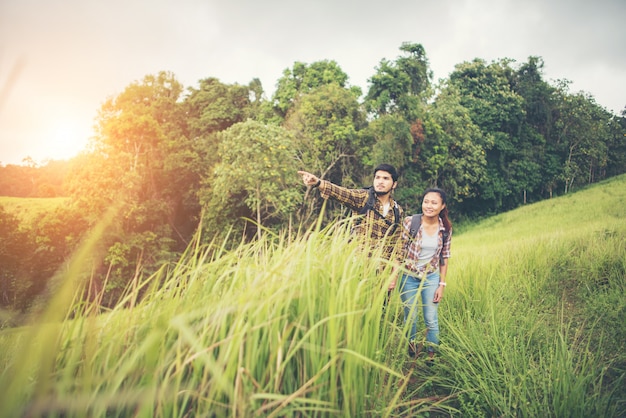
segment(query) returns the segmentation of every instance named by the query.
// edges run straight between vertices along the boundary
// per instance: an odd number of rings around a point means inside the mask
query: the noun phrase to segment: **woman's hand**
[[[434,296],[433,302],[436,303],[440,302],[443,296],[444,290],[444,286],[441,286],[440,284],[436,290]]]

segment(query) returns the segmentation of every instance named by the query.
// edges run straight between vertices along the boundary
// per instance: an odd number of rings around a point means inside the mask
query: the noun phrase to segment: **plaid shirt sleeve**
[[[447,238],[444,243],[443,241],[443,246],[441,250],[442,254],[442,258],[446,259],[450,258],[451,254],[450,250],[451,244],[452,235],[452,231],[449,231],[448,234]],[[443,225],[440,225],[440,230],[444,231]]]
[[[393,209],[390,209],[384,218],[380,217],[378,214],[382,213],[382,207],[380,202],[377,198],[374,205],[374,211],[370,211],[366,214],[361,222],[355,225],[354,233],[363,237],[371,248],[378,246],[382,246],[384,257],[389,260],[393,257],[400,263],[403,259],[400,244],[400,225],[393,226],[395,222],[395,217]],[[366,205],[369,194],[368,189],[349,189],[339,186],[327,181],[321,181],[319,188],[321,196],[326,199],[330,198],[335,200],[351,209],[354,215],[358,215],[360,210]],[[403,209],[393,200],[390,205],[397,205],[401,220],[403,214]]]
[[[322,181],[319,186],[320,194],[324,199],[331,198],[345,205],[354,211],[358,211],[365,206],[368,196],[368,191],[364,189],[350,189],[339,186],[327,181]]]

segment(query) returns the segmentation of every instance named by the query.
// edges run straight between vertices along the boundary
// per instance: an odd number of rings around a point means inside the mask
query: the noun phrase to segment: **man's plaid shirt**
[[[350,189],[339,186],[327,181],[321,181],[319,188],[321,196],[325,199],[330,198],[339,202],[351,209],[354,216],[365,216],[355,227],[354,233],[364,239],[372,250],[382,245],[383,257],[388,260],[392,258],[392,254],[395,260],[400,261],[403,259],[401,251],[401,234],[402,224],[396,224],[394,228],[395,218],[393,208],[396,204],[399,211],[399,219],[403,218],[403,209],[390,197],[390,207],[385,217],[378,216],[383,214],[383,208],[380,200],[375,199],[374,209],[377,213],[371,210],[365,215],[360,215],[359,212],[366,204],[369,193],[367,189]]]

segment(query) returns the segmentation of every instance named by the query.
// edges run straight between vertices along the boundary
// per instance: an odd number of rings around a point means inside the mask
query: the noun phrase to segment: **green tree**
[[[460,90],[461,105],[468,110],[471,120],[481,131],[486,143],[487,175],[481,185],[479,206],[485,206],[494,212],[510,209],[515,206],[526,188],[525,179],[526,170],[515,170],[520,167],[527,168],[529,161],[523,159],[523,151],[525,144],[520,139],[524,119],[523,98],[514,92],[511,87],[514,73],[509,60],[502,60],[488,65],[482,60],[476,59],[469,63],[458,64],[450,77],[450,83]],[[525,161],[521,166],[513,163],[516,161]]]
[[[393,62],[383,58],[376,70],[376,74],[369,79],[370,86],[364,101],[368,111],[377,116],[396,113],[400,113],[406,120],[413,121],[419,117],[429,95],[432,76],[425,50],[421,44],[403,43],[400,49],[405,55],[399,57]]]
[[[601,179],[603,175],[598,178],[598,172],[604,173],[608,159],[608,149],[607,145],[611,140],[610,124],[611,116],[606,110],[597,105],[593,97],[583,93],[569,94],[567,90],[568,83],[563,83],[559,92],[561,98],[558,103],[558,114],[555,124],[554,145],[560,152],[563,165],[560,178],[563,185],[563,192],[568,193],[574,186],[588,184]]]
[[[625,173],[626,171],[626,110],[624,110],[621,117],[617,116],[612,117],[610,123],[610,133],[608,143],[608,158],[606,172],[606,176],[609,177]]]
[[[361,111],[357,99],[352,92],[335,84],[328,84],[300,97],[286,121],[284,126],[293,133],[296,139],[298,154],[302,166],[315,171],[323,177],[340,183],[345,177],[352,179],[344,163],[349,160],[358,162],[362,154],[361,139],[359,132],[365,125],[365,116]]]
[[[220,138],[219,133],[238,123],[244,122],[259,112],[263,97],[263,90],[261,82],[257,79],[253,79],[248,86],[236,84],[225,84],[214,78],[207,78],[199,81],[199,88],[189,88],[189,93],[183,103],[187,129],[186,137],[190,140],[183,149],[181,164],[188,166],[187,177],[178,189],[187,191],[185,200],[191,203],[187,206],[192,207],[191,214],[199,214],[198,192],[205,187],[200,183],[213,173],[215,166],[220,160],[219,150],[220,146]]]
[[[42,295],[44,290],[50,286],[50,280],[63,266],[68,260],[85,234],[88,230],[88,225],[75,205],[57,207],[54,211],[41,213],[32,221],[32,225],[29,229],[29,236],[28,241],[33,244],[34,251],[27,255],[23,270],[24,274],[23,279],[30,281],[32,285],[29,291],[29,302],[33,301],[36,296]]]
[[[116,277],[108,283],[120,290],[139,271],[149,273],[161,264],[175,256],[175,251],[187,246],[188,235],[196,228],[184,207],[189,203],[186,182],[196,174],[194,164],[198,159],[192,153],[192,141],[186,136],[185,114],[180,100],[183,87],[171,73],[162,72],[156,75],[148,75],[140,82],[132,83],[119,95],[106,101],[101,108],[97,122],[97,134],[92,144],[93,153],[83,156],[84,163],[77,167],[72,185],[72,196],[93,225],[112,206],[119,208],[119,213],[104,242],[112,253],[106,258],[110,263],[101,273],[114,272]],[[121,249],[125,249],[123,256],[119,256]]]
[[[382,161],[397,167],[404,167],[413,159],[413,145],[417,140],[414,136],[411,125],[402,116],[395,114],[386,114],[372,120],[363,132],[365,139],[364,144],[371,144],[371,152],[367,154],[365,165],[369,167],[373,167]]]
[[[295,62],[292,69],[285,69],[282,76],[277,83],[276,90],[272,98],[274,108],[281,118],[285,118],[290,110],[296,103],[299,97],[308,93],[325,85],[334,84],[341,88],[348,88],[357,99],[361,94],[360,88],[356,87],[348,87],[348,76],[335,61],[322,60],[308,64],[300,62]]]
[[[209,231],[216,232],[228,224],[232,225],[238,220],[233,218],[233,214],[242,214],[242,203],[256,221],[257,226],[286,225],[292,212],[301,199],[301,193],[298,180],[293,137],[288,131],[280,127],[249,120],[234,125],[220,134],[220,150],[221,162],[216,166],[214,176],[209,179],[211,187],[203,194]],[[257,235],[261,236],[261,227],[256,227]]]
[[[19,220],[16,216],[6,211],[0,204],[0,267],[0,306],[12,309],[22,309],[28,306],[29,299],[28,293],[32,284],[30,280],[24,280],[25,275],[23,270],[26,265],[24,258],[32,253],[32,247],[28,239],[28,231],[21,228]]]
[[[516,177],[524,180],[515,187],[524,189],[524,198],[523,203],[539,200],[544,197],[550,197],[561,173],[562,167],[558,153],[549,141],[555,130],[556,111],[558,102],[557,89],[543,80],[543,73],[544,61],[539,57],[530,56],[527,63],[523,63],[515,73],[512,84],[514,91],[524,99],[524,105],[525,119],[520,132],[521,142],[524,146],[521,150],[522,158],[513,162],[513,169],[521,173]]]
[[[444,188],[455,204],[462,204],[465,200],[478,197],[480,191],[478,185],[485,179],[487,162],[485,149],[491,148],[490,137],[484,137],[479,127],[472,122],[469,111],[461,103],[461,98],[457,89],[450,87],[441,92],[430,109],[426,127],[426,140],[424,144],[421,161],[425,161],[423,172],[429,174],[427,180],[429,185]]]
[[[244,121],[252,115],[252,102],[250,97],[254,96],[256,102],[262,99],[262,86],[258,80],[251,82],[249,86],[244,86],[236,84],[230,85],[222,83],[217,78],[207,78],[199,81],[199,88],[189,88],[189,93],[185,100],[186,117],[188,118],[189,131],[192,138],[201,138],[213,133],[222,131],[237,123]]]

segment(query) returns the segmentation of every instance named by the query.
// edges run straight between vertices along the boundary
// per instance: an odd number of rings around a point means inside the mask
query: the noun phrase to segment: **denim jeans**
[[[439,271],[427,275],[425,280],[420,280],[418,277],[407,274],[402,275],[399,286],[400,296],[403,304],[405,325],[410,321],[409,341],[413,342],[416,340],[419,317],[419,306],[417,295],[421,293],[421,303],[422,311],[426,328],[426,341],[429,346],[428,351],[434,351],[434,346],[439,345],[438,303],[433,303],[434,295],[439,285]]]

